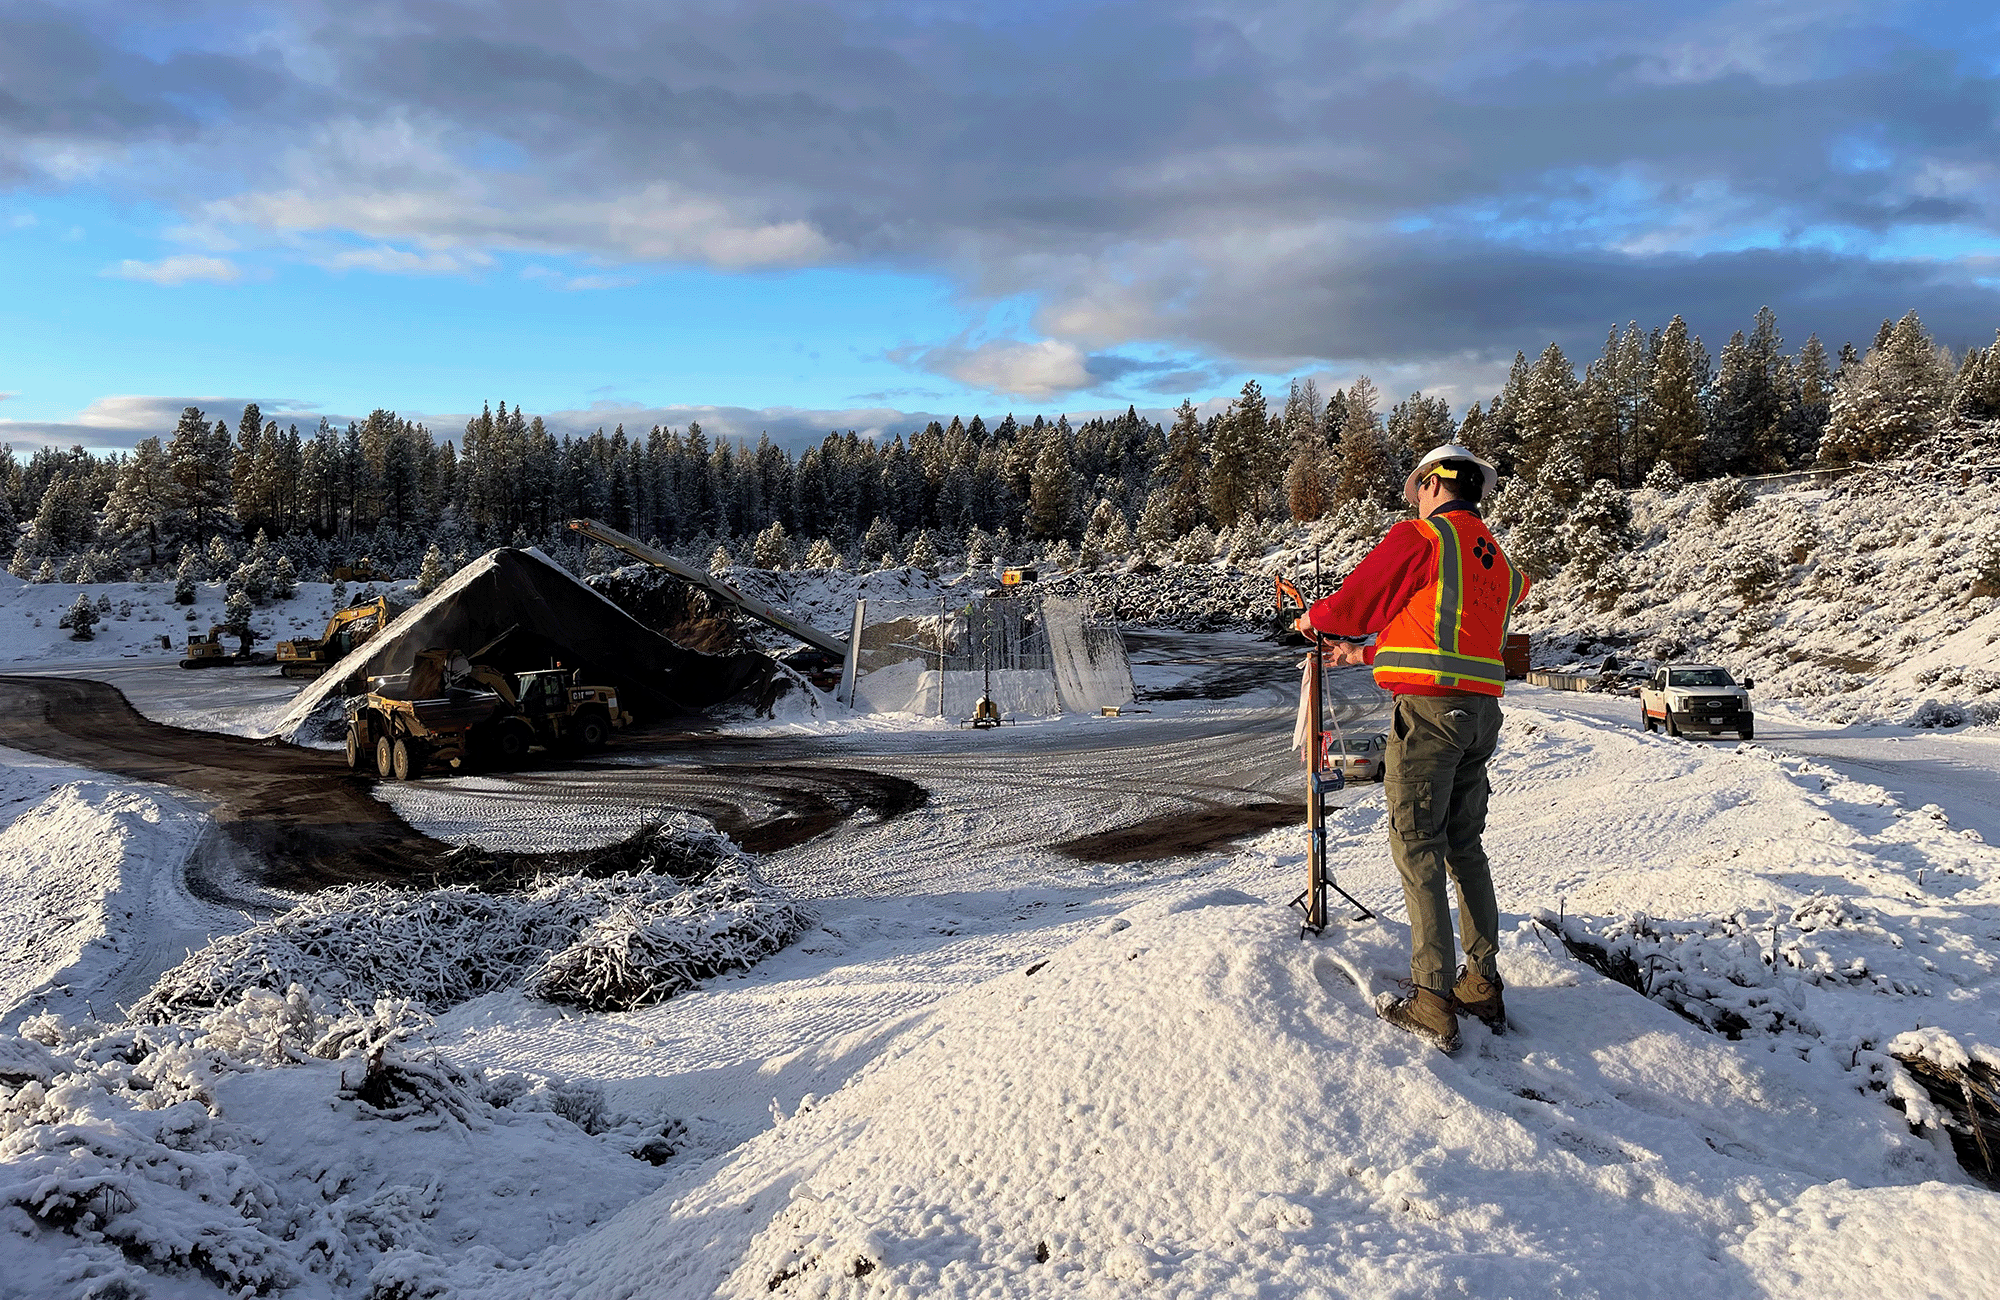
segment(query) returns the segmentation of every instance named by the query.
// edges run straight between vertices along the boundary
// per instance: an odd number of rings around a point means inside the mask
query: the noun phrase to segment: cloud
[[[313,259],[317,264],[331,270],[362,270],[390,274],[413,274],[436,275],[459,274],[491,266],[493,258],[476,250],[453,251],[435,250],[418,251],[378,245],[373,247],[343,250],[315,255]]]
[[[980,391],[1044,401],[1053,397],[1093,386],[1086,355],[1073,345],[1054,340],[1034,342],[995,340],[972,345],[952,344],[918,350],[904,350],[897,358]]]
[[[631,287],[641,282],[637,276],[610,274],[571,275],[538,265],[532,265],[521,270],[521,279],[549,282],[563,291],[586,291],[615,289]]]
[[[300,424],[303,429],[315,426],[322,412],[315,404],[286,397],[253,398],[210,396],[112,395],[95,399],[69,420],[24,420],[0,419],[0,441],[19,446],[67,447],[78,444],[97,451],[127,450],[146,437],[170,438],[185,407],[198,407],[209,421],[223,420],[233,427],[239,422],[246,403],[257,402],[265,419]]]
[[[748,271],[831,265],[942,276],[974,317],[997,302],[1033,303],[1032,327],[1005,341],[935,340],[907,351],[909,365],[991,392],[1029,396],[1163,386],[1238,370],[1475,367],[1551,338],[1584,349],[1615,319],[1657,324],[1679,311],[1715,342],[1770,301],[1789,332],[1864,337],[1878,317],[1918,306],[1949,343],[1981,342],[2000,315],[2000,293],[1971,258],[2000,237],[2000,139],[1992,33],[1975,7],[1697,0],[1671,9],[1606,1],[1194,0],[1026,6],[1002,23],[967,5],[776,0],[671,7],[607,0],[582,24],[561,7],[514,0],[408,6],[217,2],[210,23],[175,22],[170,9],[92,0],[57,7],[0,0],[0,81],[9,95],[0,182],[79,185],[165,205],[215,237],[402,274],[478,273],[502,252],[572,259],[604,269],[565,282],[582,289],[664,263]],[[1184,358],[1173,370],[1119,367],[1152,354]]]
[[[235,283],[243,277],[239,268],[228,259],[198,254],[177,254],[153,262],[125,259],[102,273],[115,278],[149,282],[164,286],[175,286],[192,282]]]

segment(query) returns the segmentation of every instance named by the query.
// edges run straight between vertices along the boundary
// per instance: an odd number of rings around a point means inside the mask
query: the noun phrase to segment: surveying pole
[[[1301,939],[1308,932],[1318,936],[1327,924],[1327,892],[1329,888],[1358,910],[1354,920],[1372,919],[1374,914],[1339,885],[1326,865],[1325,792],[1342,789],[1346,781],[1342,769],[1327,762],[1323,695],[1324,643],[1320,635],[1312,633],[1305,684],[1306,738],[1306,806],[1308,882],[1306,888],[1291,904],[1302,909]]]

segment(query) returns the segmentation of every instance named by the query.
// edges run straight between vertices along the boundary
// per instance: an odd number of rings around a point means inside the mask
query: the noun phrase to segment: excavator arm
[[[772,627],[827,653],[844,659],[847,654],[847,642],[817,630],[767,602],[741,592],[726,582],[594,520],[579,519],[569,521],[567,528],[641,561],[659,567],[708,592]]]

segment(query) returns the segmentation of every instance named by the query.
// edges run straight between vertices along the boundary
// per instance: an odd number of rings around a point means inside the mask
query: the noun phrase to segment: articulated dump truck
[[[434,649],[421,652],[409,673],[369,679],[370,693],[347,701],[346,755],[355,771],[372,767],[382,779],[411,780],[433,763],[458,772],[471,767],[507,767],[521,762],[533,747],[574,755],[605,747],[614,729],[630,724],[633,715],[621,709],[614,687],[578,683],[576,671],[559,667],[508,674],[488,665],[470,663],[461,652]]]
[[[313,678],[322,675],[347,654],[359,648],[380,631],[400,612],[384,596],[336,612],[329,621],[322,638],[279,642],[275,654],[282,675],[294,678]]]

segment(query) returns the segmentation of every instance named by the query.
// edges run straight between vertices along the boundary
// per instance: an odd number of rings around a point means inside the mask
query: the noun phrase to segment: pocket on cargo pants
[[[1443,812],[1438,803],[1434,786],[1428,778],[1406,779],[1385,782],[1385,798],[1388,808],[1392,832],[1406,844],[1439,837],[1443,830]]]

